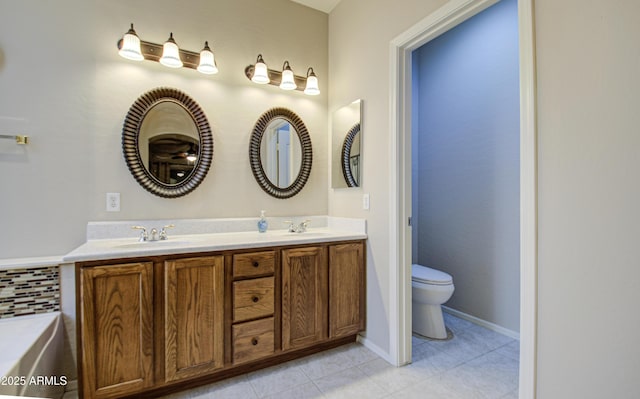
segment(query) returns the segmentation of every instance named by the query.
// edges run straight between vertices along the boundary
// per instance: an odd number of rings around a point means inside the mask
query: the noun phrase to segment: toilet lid
[[[412,266],[412,280],[417,282],[421,282],[427,284],[441,285],[445,285],[452,284],[452,276],[444,272],[437,270],[422,265],[414,264]]]

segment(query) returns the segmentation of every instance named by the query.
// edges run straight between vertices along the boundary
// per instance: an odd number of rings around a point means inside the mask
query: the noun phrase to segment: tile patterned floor
[[[360,344],[352,344],[224,381],[164,397],[161,399],[256,399],[260,398],[297,399],[327,398],[332,399],[378,399],[473,399],[477,398],[500,399],[516,399],[518,395],[519,342],[510,338],[445,313],[445,323],[453,333],[453,339],[446,341],[437,341],[413,337],[413,364],[398,368],[393,367]],[[71,399],[69,394],[64,399]]]

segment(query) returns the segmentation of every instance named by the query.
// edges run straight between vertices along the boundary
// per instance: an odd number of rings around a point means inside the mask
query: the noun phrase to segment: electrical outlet
[[[367,192],[366,194],[363,194],[362,203],[363,210],[369,210],[370,208],[370,196]]]
[[[106,211],[109,212],[119,212],[120,210],[120,193],[107,193],[106,196]]]

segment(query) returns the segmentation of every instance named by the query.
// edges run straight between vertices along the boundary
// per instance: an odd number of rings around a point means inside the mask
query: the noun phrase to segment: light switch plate
[[[362,205],[363,209],[365,210],[369,210],[370,208],[370,196],[368,193],[364,193],[366,194],[363,194]]]

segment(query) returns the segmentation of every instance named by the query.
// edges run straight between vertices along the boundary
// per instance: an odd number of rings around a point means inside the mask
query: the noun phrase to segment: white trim
[[[503,327],[485,320],[476,317],[460,311],[450,308],[446,306],[442,306],[443,311],[452,315],[493,331],[511,338],[516,340],[520,340],[520,334],[517,332]]]
[[[520,279],[520,352],[519,395],[520,399],[534,399],[536,395],[537,367],[537,236],[537,145],[536,104],[535,35],[533,5],[533,0],[518,0],[518,16],[520,67],[520,175]]]
[[[411,232],[407,224],[411,211],[411,197],[405,195],[411,185],[411,153],[410,149],[411,111],[405,104],[411,104],[411,52],[427,42],[497,2],[498,0],[452,0],[413,26],[390,42],[390,133],[390,202],[390,218],[389,222],[390,246],[389,250],[391,270],[390,277],[390,356],[393,364],[400,366],[411,362],[411,274],[410,270],[411,260],[410,246],[404,244],[411,241]]]
[[[361,344],[381,358],[390,363],[393,363],[389,357],[389,353],[385,350],[382,349],[371,341],[362,335],[357,335],[357,342],[361,343]]]
[[[0,270],[8,270],[29,268],[36,267],[43,267],[54,266],[59,265],[62,261],[63,255],[59,256],[45,256],[41,257],[21,258],[12,258],[0,259]]]
[[[410,167],[410,112],[405,105],[411,102],[411,51],[497,2],[497,0],[452,0],[390,42],[390,164],[390,209],[389,215],[390,241],[390,352],[391,363],[399,366],[411,362],[411,347],[410,294],[410,242],[406,239],[411,236],[405,221],[410,215],[410,198],[405,191],[411,180]],[[537,195],[535,59],[533,13],[533,0],[518,0],[518,16],[520,55],[520,112],[521,116],[520,139],[521,174],[520,179],[521,216],[520,229],[521,306],[520,311],[520,373],[519,394],[521,399],[534,399],[536,394],[537,265]]]
[[[390,324],[390,347],[389,351],[390,363],[400,367],[411,362],[411,340],[409,335],[411,331],[411,300],[405,296],[410,294],[410,280],[407,276],[405,257],[403,242],[407,239],[405,206],[400,206],[405,180],[398,177],[400,172],[404,177],[404,163],[398,163],[402,158],[399,154],[404,152],[402,140],[405,137],[398,133],[403,131],[403,124],[407,119],[399,116],[404,108],[405,100],[398,86],[406,86],[405,78],[406,72],[401,68],[412,64],[404,59],[409,53],[401,51],[401,46],[397,45],[392,42],[390,48],[391,57],[390,64],[390,104],[392,104],[390,111],[390,155],[389,160],[390,176],[390,194],[389,229],[390,245],[389,250],[390,260],[390,306],[389,310]]]

